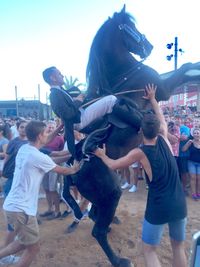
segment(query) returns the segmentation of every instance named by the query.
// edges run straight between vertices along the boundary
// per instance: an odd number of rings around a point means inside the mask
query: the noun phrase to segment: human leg
[[[14,240],[5,247],[0,250],[0,259],[9,255],[15,254],[16,253],[26,248],[25,247],[25,246],[21,244],[18,240]]]
[[[37,253],[38,253],[39,249],[39,230],[37,220],[38,219],[34,216],[29,216],[22,212],[10,212],[6,211],[6,215],[8,224],[12,229],[15,233],[16,236],[17,234],[18,239],[13,241],[0,251],[0,258],[16,253],[22,250],[24,250],[24,252],[22,256],[16,266],[21,267],[26,267],[30,266],[31,263]]]
[[[145,266],[148,267],[161,267],[161,265],[157,255],[156,250],[157,246],[153,246],[145,243],[143,241],[143,249],[145,261]]]
[[[184,243],[185,237],[186,219],[185,217],[185,219],[169,223],[169,232],[170,238],[173,254],[173,261],[172,266],[175,267],[186,267],[187,265],[187,261],[185,251]]]
[[[196,174],[190,174],[190,181],[191,193],[191,197],[195,200],[197,195],[196,194]]]
[[[196,167],[197,171],[196,174],[197,172],[197,186],[196,184],[197,188],[197,197],[200,198],[200,163],[198,163]]]
[[[138,177],[139,172],[137,171],[139,170],[138,163],[133,163],[135,164],[131,164],[133,165],[128,168],[131,170],[131,179],[132,183],[131,181],[132,186],[129,190],[129,192],[135,192],[137,191]]]
[[[31,245],[28,245],[26,246],[24,251],[17,265],[15,266],[18,267],[29,267],[36,256],[39,252],[40,250],[39,246],[39,242],[36,243]]]
[[[175,267],[187,267],[187,261],[185,251],[184,242],[178,242],[175,240],[171,239],[171,243],[173,254],[173,261],[172,266]]]
[[[14,241],[16,235],[15,231],[9,230],[7,230],[6,233],[5,240],[4,238],[4,243],[3,247],[5,247],[13,241]]]
[[[75,125],[75,127],[77,130],[81,130],[82,129],[88,125],[94,120],[104,116],[106,114],[108,114],[112,112],[113,107],[115,104],[117,100],[117,98],[113,95],[109,95],[105,97],[104,97],[101,99],[92,104],[85,109],[83,110],[81,110],[81,123]]]
[[[23,250],[25,250],[24,251],[17,264],[16,263],[16,267],[29,267],[36,255],[38,254],[39,250],[39,242],[29,245],[25,245],[21,244],[18,240],[15,240],[6,247],[1,250],[0,251],[0,258],[2,258],[6,256],[14,254]]]
[[[143,246],[143,250],[144,254],[145,262],[146,267],[161,267],[161,265],[156,252],[157,247],[160,243],[161,238],[163,233],[164,228],[164,224],[158,225],[156,225],[150,224],[145,218],[143,222],[142,236]]]
[[[131,185],[130,176],[131,176],[129,168],[127,167],[128,168],[124,168],[120,170],[121,176],[124,181],[123,186],[122,184],[121,189],[126,189],[130,187]]]
[[[49,174],[49,196],[51,205],[50,207],[52,211],[52,206],[54,206],[54,213],[47,218],[49,219],[55,219],[60,217],[61,216],[60,207],[60,196],[58,192],[57,191],[58,174],[52,171],[50,171]]]
[[[53,212],[53,203],[51,193],[49,190],[45,190],[47,204],[48,208],[47,209],[48,212]]]
[[[192,199],[197,200],[198,196],[197,195],[197,180],[196,167],[194,162],[190,161],[188,161],[188,167],[190,179],[190,183],[191,195]]]
[[[180,176],[184,192],[187,193],[188,193],[189,178],[188,165],[188,159],[184,157],[179,157],[178,160],[179,164],[178,162]]]
[[[57,191],[49,191],[49,194],[52,202],[55,208],[54,207],[54,211],[50,217],[49,217],[50,219],[52,215],[52,218],[57,217],[57,215],[61,214],[60,213],[60,197]]]
[[[51,196],[49,189],[49,173],[46,173],[44,176],[42,183],[43,188],[45,192],[47,204],[47,210],[45,212],[40,214],[41,217],[44,217],[49,216],[53,214],[53,204]]]

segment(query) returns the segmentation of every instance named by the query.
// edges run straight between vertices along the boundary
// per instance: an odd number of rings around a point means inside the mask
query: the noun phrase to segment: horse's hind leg
[[[97,213],[96,220],[92,233],[92,234],[96,239],[100,245],[110,261],[113,266],[118,267],[131,267],[132,265],[130,260],[129,259],[121,258],[115,254],[108,242],[107,238],[107,234],[109,229],[109,226],[112,221],[121,195],[120,191],[116,190],[111,196],[103,201],[102,201],[101,205],[98,205],[97,209]]]

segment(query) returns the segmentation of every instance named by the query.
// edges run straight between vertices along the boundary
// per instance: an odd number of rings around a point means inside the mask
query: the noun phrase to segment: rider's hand
[[[75,100],[77,100],[83,102],[84,98],[85,98],[84,94],[79,94],[78,96],[73,98]]]
[[[145,86],[145,91],[146,95],[144,96],[142,96],[144,97],[142,98],[152,101],[150,100],[155,99],[155,95],[157,87],[156,85],[152,84],[147,84],[149,85]]]

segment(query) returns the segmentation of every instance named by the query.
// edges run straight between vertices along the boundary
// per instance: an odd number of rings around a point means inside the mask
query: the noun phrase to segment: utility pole
[[[19,116],[18,103],[18,99],[17,86],[15,86],[15,92],[16,106],[16,116],[18,117]]]
[[[174,47],[174,54],[169,55],[166,57],[169,62],[173,57],[174,59],[174,70],[177,70],[178,62],[178,52],[183,53],[183,51],[181,47],[179,50],[178,45],[178,37],[175,37],[174,42],[175,43],[169,43],[167,44],[167,48],[170,49],[173,47]]]
[[[38,84],[38,99],[40,102],[40,84]]]
[[[175,37],[174,46],[174,70],[177,70],[178,56],[178,37]]]

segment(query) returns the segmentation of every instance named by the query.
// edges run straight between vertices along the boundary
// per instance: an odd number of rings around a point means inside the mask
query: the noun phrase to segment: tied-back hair
[[[33,120],[31,121],[27,124],[25,129],[26,133],[26,135],[29,141],[34,142],[36,141],[38,136],[45,130],[46,126],[46,124],[44,122],[40,121]]]
[[[44,81],[49,84],[51,84],[51,79],[50,78],[52,74],[53,74],[56,69],[56,68],[57,67],[53,66],[51,67],[50,67],[44,70],[42,74],[43,76]]]
[[[151,113],[148,113],[144,115],[141,126],[143,133],[144,137],[148,139],[152,139],[156,137],[158,135],[160,128],[160,122],[155,114]]]

